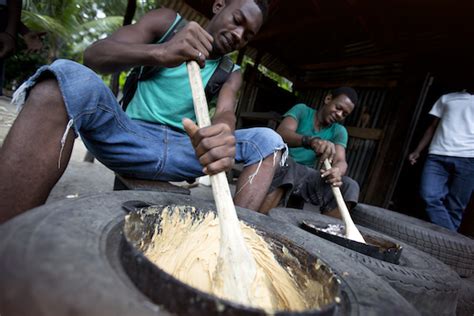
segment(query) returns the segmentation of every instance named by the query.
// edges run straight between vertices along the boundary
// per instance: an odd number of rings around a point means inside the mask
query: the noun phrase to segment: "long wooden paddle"
[[[345,225],[345,237],[352,240],[363,243],[366,243],[364,239],[359,231],[353,222],[349,212],[345,203],[339,187],[331,186],[332,190],[338,206],[340,212]],[[331,169],[331,165],[328,159],[324,159],[324,165],[326,170]]]
[[[256,274],[256,264],[252,255],[246,246],[239,224],[226,176],[224,172],[210,176],[211,185],[219,219],[221,236],[220,245],[220,250],[216,275],[214,279],[217,283],[218,291],[222,293],[224,297],[229,298],[243,304],[250,304],[249,291]],[[204,91],[199,65],[194,61],[190,61],[186,64],[190,81],[195,112],[199,128],[207,127],[211,125],[209,115],[207,102]]]

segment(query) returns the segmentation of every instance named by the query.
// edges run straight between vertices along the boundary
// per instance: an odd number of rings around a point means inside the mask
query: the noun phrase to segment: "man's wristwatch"
[[[303,136],[302,139],[302,146],[307,149],[311,149],[311,143],[313,138],[309,136]]]

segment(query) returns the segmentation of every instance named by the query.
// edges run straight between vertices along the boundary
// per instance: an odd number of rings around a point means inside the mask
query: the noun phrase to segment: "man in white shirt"
[[[429,152],[422,174],[420,193],[422,198],[426,204],[426,210],[431,221],[436,224],[447,228],[456,232],[461,222],[463,211],[467,205],[474,188],[474,96],[466,92],[457,92],[443,95],[434,105],[429,114],[434,116],[433,121],[425,132],[417,147],[408,157],[411,164],[415,164],[422,150],[430,143]]]

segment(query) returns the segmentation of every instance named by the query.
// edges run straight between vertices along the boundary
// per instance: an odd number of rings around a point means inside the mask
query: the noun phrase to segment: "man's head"
[[[267,16],[268,7],[266,0],[215,0],[213,7],[213,11],[214,15],[207,27],[207,31],[214,37],[213,48],[213,52],[218,55],[222,55],[239,49],[246,45],[256,34],[259,30]]]
[[[324,104],[318,112],[319,122],[324,126],[343,121],[353,110],[358,101],[358,97],[356,91],[349,87],[342,87],[332,90],[331,93],[324,99]]]

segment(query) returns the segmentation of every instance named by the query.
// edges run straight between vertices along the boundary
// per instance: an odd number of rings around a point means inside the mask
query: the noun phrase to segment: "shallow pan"
[[[399,264],[399,260],[401,255],[402,249],[401,245],[389,241],[384,239],[366,234],[362,234],[367,244],[357,242],[344,237],[344,229],[343,225],[332,225],[331,229],[329,229],[328,224],[315,221],[302,221],[299,225],[299,227],[320,237],[335,243],[339,245],[372,257],[378,259],[395,264]],[[331,230],[333,233],[326,232],[325,230]]]

